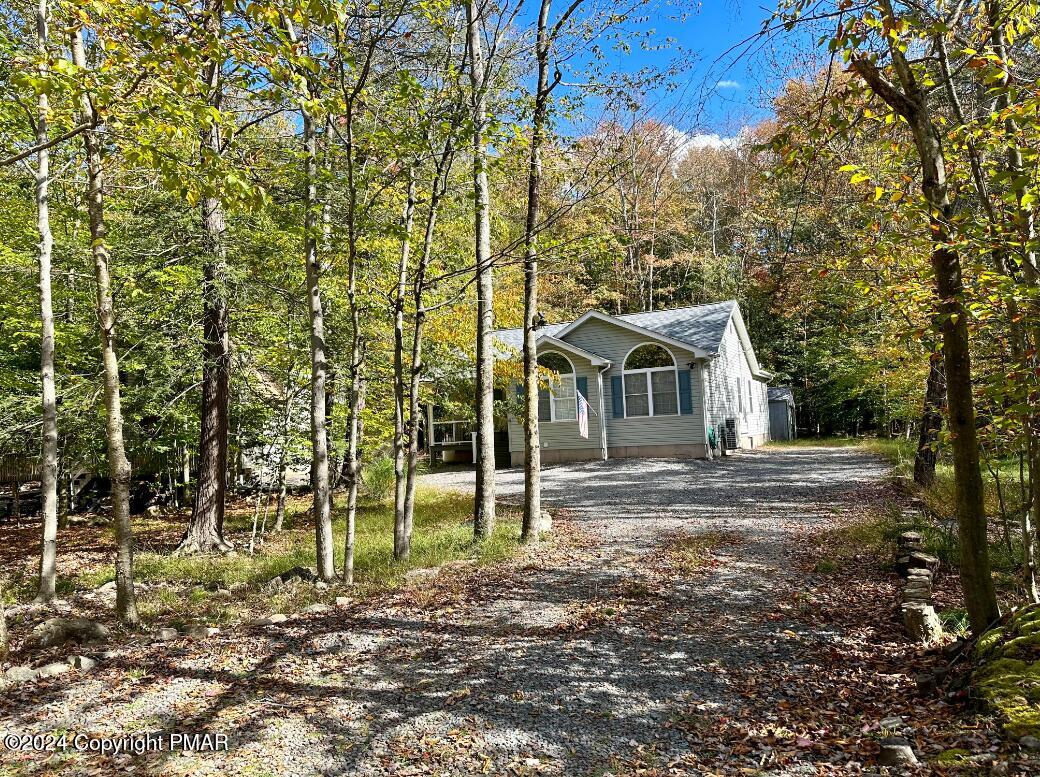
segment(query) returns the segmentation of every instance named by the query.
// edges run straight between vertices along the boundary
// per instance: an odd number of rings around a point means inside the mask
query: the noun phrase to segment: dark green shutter
[[[588,393],[588,377],[581,376],[576,378],[576,383],[577,391],[588,401],[589,394]]]
[[[679,394],[679,404],[680,414],[686,415],[693,413],[691,390],[691,374],[690,370],[678,370]]]
[[[611,382],[613,418],[624,418],[624,392],[622,376],[611,376]]]
[[[522,383],[518,383],[516,386],[516,396],[518,400],[522,400],[524,397],[524,387]]]

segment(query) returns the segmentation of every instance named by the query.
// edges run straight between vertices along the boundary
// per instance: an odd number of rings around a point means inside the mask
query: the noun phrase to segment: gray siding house
[[[769,440],[768,374],[759,366],[736,301],[644,313],[612,315],[592,310],[572,322],[542,326],[538,336],[539,363],[559,377],[539,393],[539,414],[543,463],[628,457],[712,457],[725,449],[754,448]],[[523,434],[519,419],[508,418],[509,459],[514,467],[523,463]],[[497,330],[498,345],[514,357],[522,349],[522,329]],[[579,432],[577,393],[582,395],[588,404],[588,437]],[[520,396],[522,388],[515,384],[512,389]]]

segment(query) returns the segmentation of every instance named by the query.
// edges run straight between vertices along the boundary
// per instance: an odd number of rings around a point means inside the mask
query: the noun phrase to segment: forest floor
[[[900,634],[895,576],[884,569],[905,497],[887,480],[881,460],[851,448],[796,448],[746,454],[721,462],[616,462],[546,469],[545,494],[557,517],[553,540],[494,565],[459,567],[334,611],[300,616],[269,626],[236,626],[204,639],[127,639],[91,674],[70,673],[7,691],[0,701],[0,722],[6,733],[86,732],[95,737],[177,732],[228,734],[228,750],[107,755],[0,751],[0,774],[306,775],[537,774],[587,775],[812,774],[874,772],[879,739],[890,731],[908,736],[927,773],[1037,773],[1017,747],[1002,740],[992,722],[952,700],[917,695],[913,675],[945,664],[941,651],[915,648]],[[941,577],[936,603],[951,607],[957,601],[954,575]],[[441,473],[427,478],[439,487],[467,488],[465,473]],[[500,473],[505,498],[515,491],[514,474]]]

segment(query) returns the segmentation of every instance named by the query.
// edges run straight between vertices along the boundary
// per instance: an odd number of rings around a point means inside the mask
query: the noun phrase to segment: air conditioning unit
[[[738,447],[738,440],[736,423],[736,419],[725,419],[722,437],[726,450],[736,450]]]

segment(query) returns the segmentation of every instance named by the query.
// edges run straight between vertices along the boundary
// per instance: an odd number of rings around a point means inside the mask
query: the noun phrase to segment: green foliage
[[[998,715],[1006,731],[1013,736],[1040,735],[1040,605],[1033,605],[1014,612],[999,626],[982,635],[976,647],[977,666],[972,679],[973,689],[980,700]]]
[[[367,494],[372,498],[378,501],[384,501],[390,497],[393,492],[395,484],[395,463],[393,457],[382,457],[366,465],[363,470],[362,478]]]

